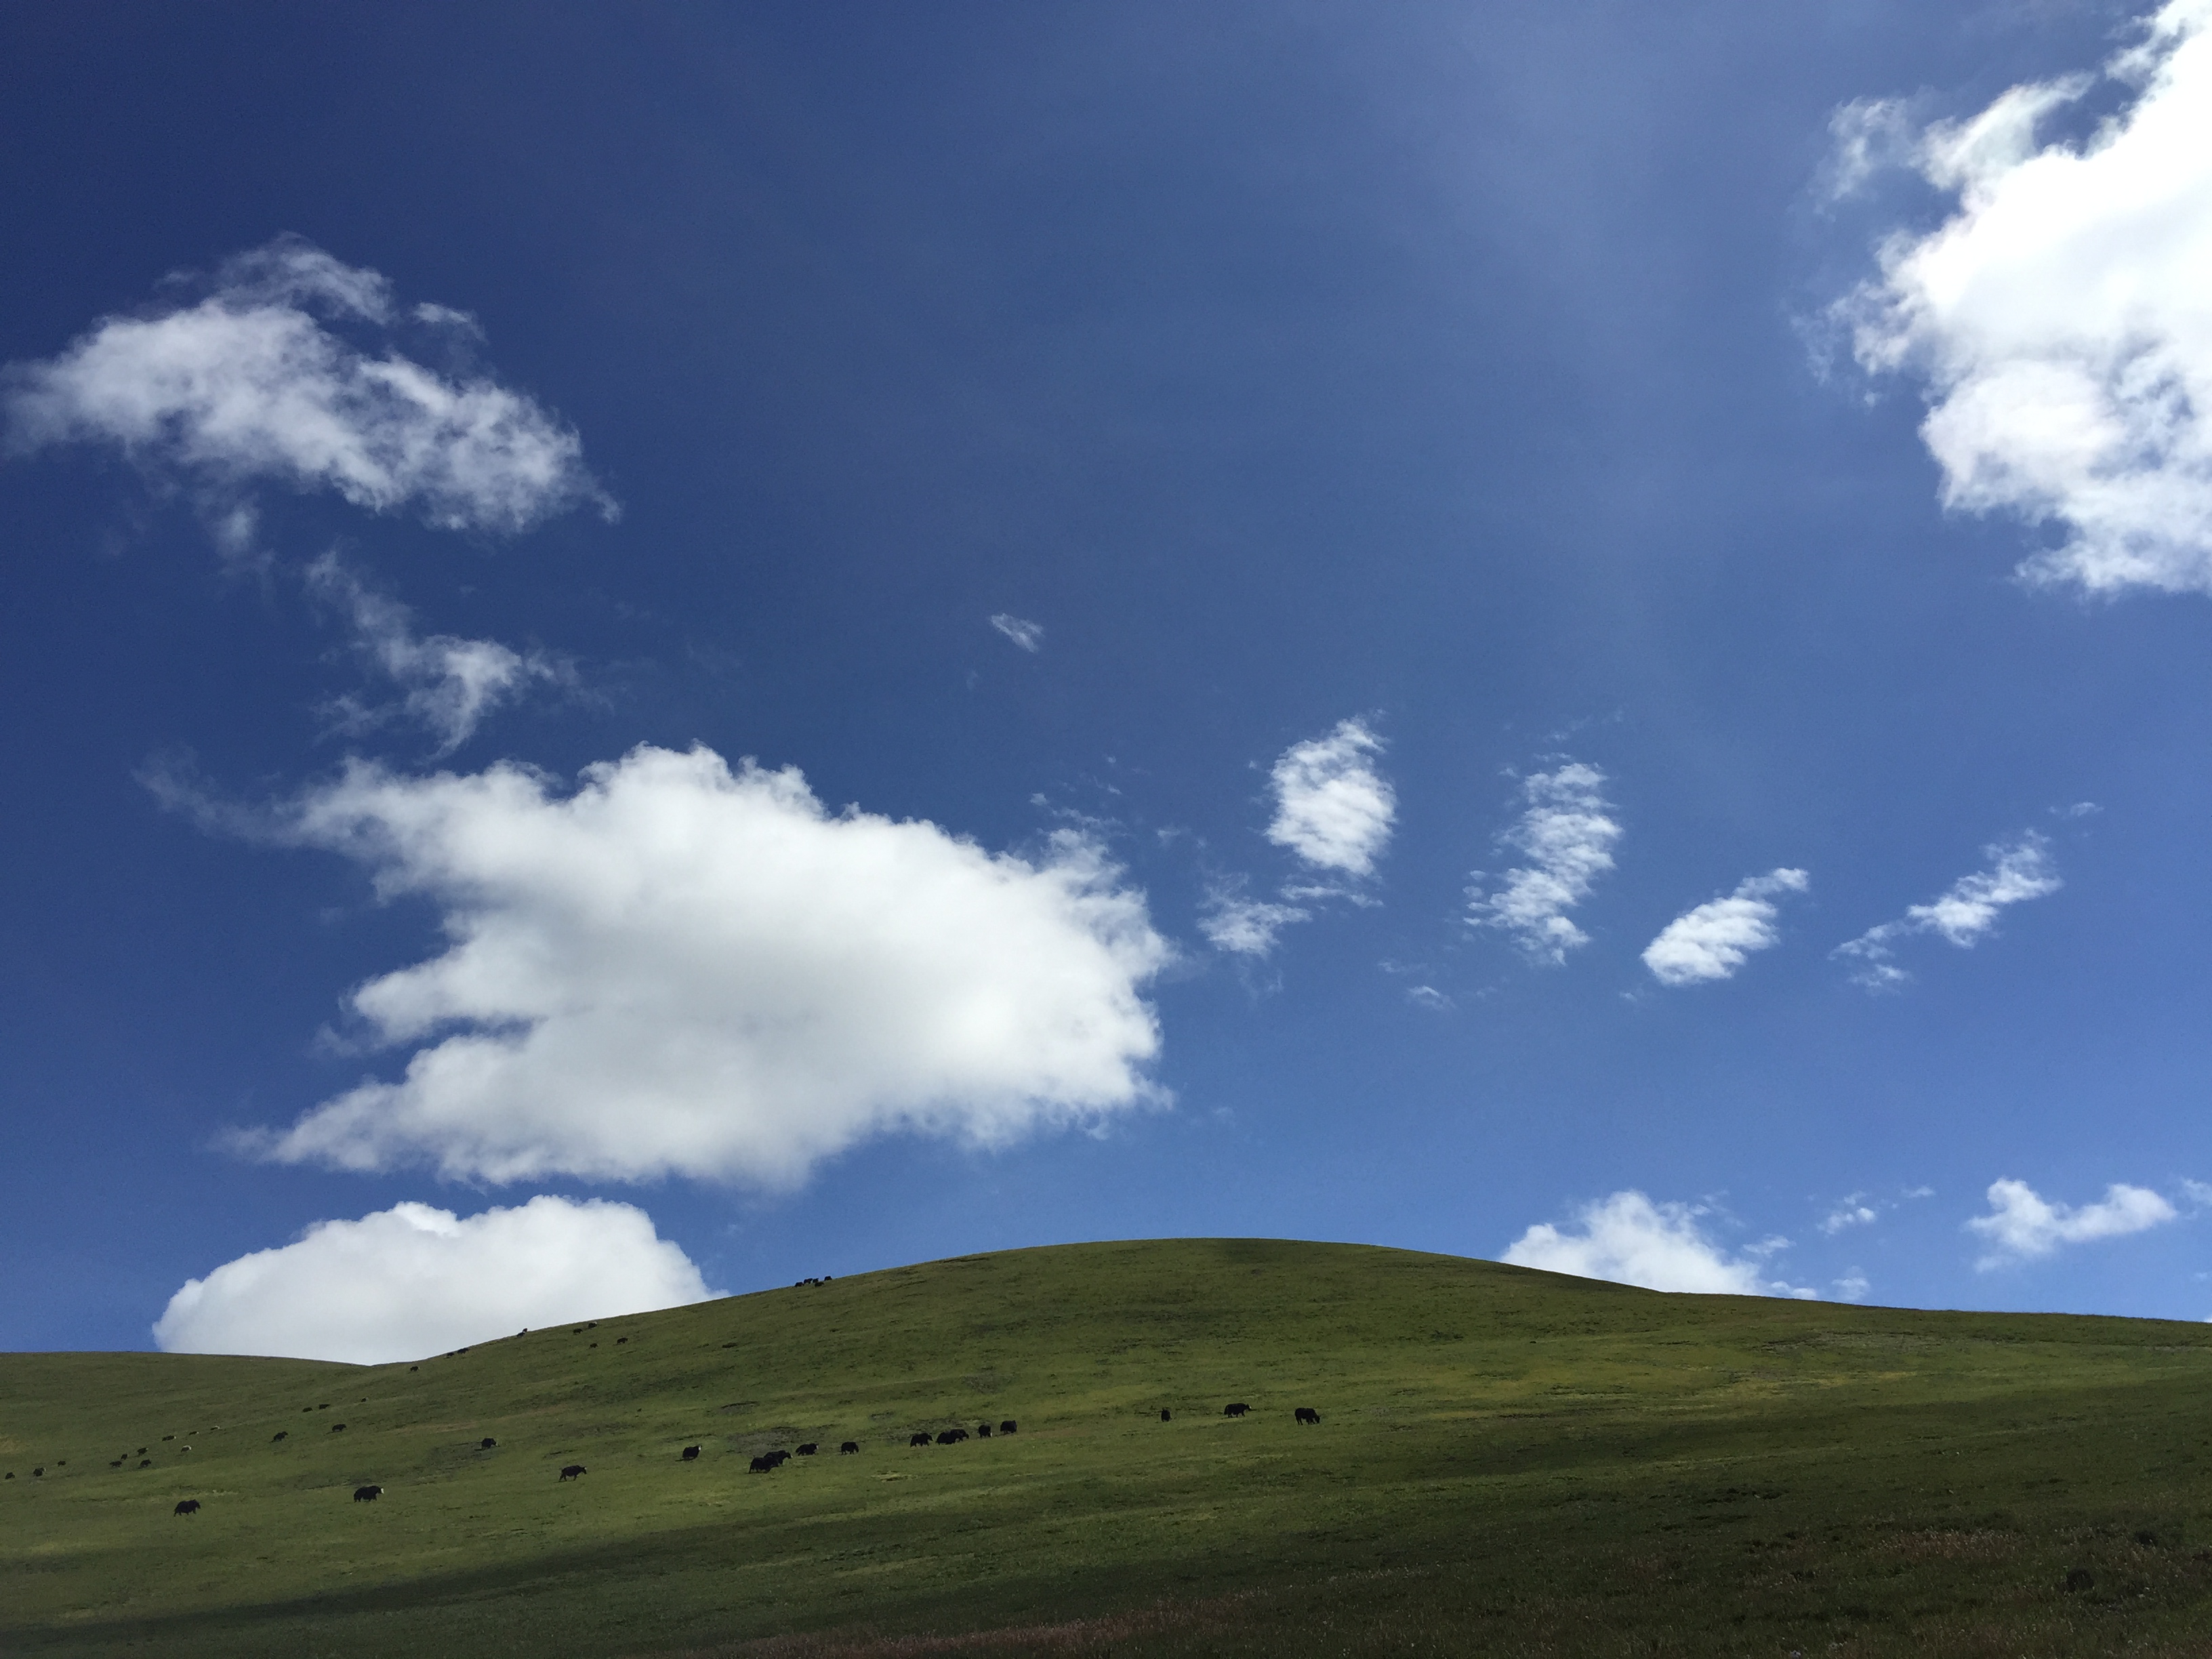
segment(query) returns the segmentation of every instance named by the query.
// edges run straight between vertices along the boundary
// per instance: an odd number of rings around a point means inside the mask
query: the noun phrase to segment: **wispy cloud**
[[[1993,929],[2003,908],[2056,892],[2062,887],[2045,837],[2030,830],[2010,842],[1996,843],[1984,849],[1990,867],[1961,878],[1933,902],[1911,906],[1903,918],[1880,925],[1836,948],[1832,955],[1855,963],[1851,977],[1871,988],[1893,987],[1911,978],[1894,961],[1895,946],[1902,938],[1933,933],[1959,948],[1970,948]]]
[[[2007,1178],[1992,1182],[1986,1194],[1991,1213],[1968,1219],[1966,1228],[1989,1241],[1991,1248],[1975,1265],[1984,1272],[2018,1261],[2046,1256],[2062,1246],[2133,1234],[2176,1220],[2178,1212],[2171,1203],[2155,1191],[2118,1182],[2109,1186],[2101,1202],[2075,1207],[2046,1200],[2025,1182]]]
[[[1700,1219],[1711,1212],[1705,1206],[1655,1202],[1641,1191],[1627,1188],[1579,1208],[1573,1231],[1547,1223],[1530,1226],[1499,1258],[1509,1264],[1627,1284],[1664,1291],[1779,1296],[1814,1300],[1817,1292],[1768,1277],[1765,1259],[1788,1248],[1787,1239],[1771,1238],[1735,1255],[1706,1234]]]
[[[1230,953],[1263,957],[1272,952],[1281,928],[1310,919],[1310,912],[1297,906],[1256,901],[1246,896],[1239,885],[1225,884],[1210,888],[1200,921],[1200,932],[1215,948]]]
[[[1529,864],[1506,871],[1492,890],[1483,890],[1484,872],[1478,872],[1468,891],[1470,921],[1508,932],[1533,959],[1554,965],[1564,963],[1567,952],[1588,944],[1589,939],[1565,914],[1588,896],[1598,878],[1614,867],[1612,848],[1624,833],[1603,793],[1606,775],[1594,765],[1569,762],[1528,778],[1522,787],[1526,807],[1516,823],[1498,837],[1500,845],[1522,854]]]
[[[1897,231],[1880,246],[1880,274],[1836,308],[1867,370],[1913,375],[1924,385],[1929,409],[1921,435],[1942,470],[1946,506],[2064,526],[2066,543],[2022,567],[2030,577],[2107,593],[2132,587],[2212,592],[2212,330],[2205,325],[2203,249],[2212,239],[2212,13],[2203,0],[2172,0],[2146,22],[2143,41],[2105,65],[2104,78],[2136,88],[2133,98],[2080,143],[2042,142],[2041,130],[2099,83],[2090,74],[2013,87],[1971,118],[1917,129],[1895,102],[1865,100],[1838,112],[1829,172],[1834,190],[1855,188],[1881,166],[1903,162],[1958,199],[1953,216],[1923,234]]]
[[[474,339],[473,320],[441,306],[402,310],[380,274],[346,265],[303,240],[287,237],[229,260],[200,301],[103,319],[56,358],[9,367],[0,385],[9,447],[19,453],[76,442],[118,448],[156,481],[191,489],[229,552],[246,552],[255,532],[254,487],[327,489],[373,513],[411,511],[439,527],[513,533],[581,502],[613,514],[613,504],[584,469],[578,436],[532,399],[481,374],[443,374],[398,350],[391,342],[409,328],[453,346]]]
[[[358,648],[402,690],[397,704],[376,705],[349,696],[336,699],[331,706],[337,730],[359,733],[402,716],[428,729],[439,738],[438,757],[449,755],[470,738],[483,718],[534,684],[566,684],[574,679],[573,668],[566,660],[537,652],[521,653],[493,641],[416,634],[409,607],[368,587],[332,555],[325,555],[307,567],[309,592],[347,614]]]
[[[1360,879],[1370,876],[1389,840],[1395,813],[1395,792],[1375,765],[1385,744],[1362,720],[1344,720],[1327,736],[1292,745],[1279,758],[1271,773],[1277,809],[1267,832],[1269,840],[1288,848],[1307,865]]]
[[[1729,896],[1698,905],[1670,922],[1643,952],[1642,961],[1661,984],[1674,987],[1730,978],[1744,965],[1750,953],[1771,947],[1779,940],[1778,898],[1806,890],[1810,880],[1802,869],[1778,868],[1764,876],[1746,878]]]
[[[1036,653],[1042,649],[1045,631],[1042,624],[1000,611],[989,617],[990,626],[1025,653]]]

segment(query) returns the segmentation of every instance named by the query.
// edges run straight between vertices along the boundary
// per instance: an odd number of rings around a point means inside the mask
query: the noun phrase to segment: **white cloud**
[[[1277,809],[1267,832],[1269,841],[1287,848],[1308,865],[1357,878],[1368,877],[1389,840],[1395,811],[1395,791],[1373,764],[1385,745],[1361,720],[1346,720],[1325,737],[1294,744],[1279,757],[1271,773]]]
[[[332,707],[339,730],[357,732],[380,724],[397,713],[411,720],[439,737],[439,756],[449,754],[471,736],[481,720],[533,683],[564,683],[574,677],[568,664],[538,652],[520,653],[495,641],[441,635],[417,636],[408,606],[368,588],[331,554],[307,567],[310,592],[347,611],[360,648],[404,693],[397,708],[372,707],[350,697],[338,699]]]
[[[1958,200],[1953,216],[1926,234],[1894,234],[1880,250],[1881,274],[1839,307],[1863,366],[1920,378],[1930,404],[1922,436],[1942,469],[1947,506],[2063,526],[2065,544],[2023,567],[2029,576],[2106,592],[2134,587],[2212,592],[2212,294],[2203,276],[2212,258],[2212,3],[2173,0],[2148,21],[2145,42],[2107,64],[2105,75],[2137,88],[2131,100],[2081,143],[2039,142],[2042,126],[2098,83],[2088,75],[2013,88],[1971,119],[1936,125],[1902,143],[1920,173]],[[1863,176],[1884,147],[1898,148],[1893,107],[1874,103],[1838,118],[1838,180]]]
[[[1589,937],[1565,914],[1589,895],[1597,878],[1614,867],[1611,849],[1623,832],[1602,793],[1606,775],[1596,767],[1570,761],[1547,773],[1536,773],[1523,782],[1526,809],[1514,827],[1499,836],[1499,843],[1528,857],[1530,865],[1507,871],[1495,891],[1486,894],[1479,885],[1468,889],[1470,918],[1476,925],[1503,928],[1534,959],[1555,964],[1564,963],[1566,952],[1589,943]]]
[[[473,775],[402,777],[363,762],[283,808],[261,834],[348,854],[372,869],[380,895],[424,896],[441,911],[447,949],[353,991],[350,1007],[384,1044],[418,1046],[399,1081],[371,1079],[246,1146],[272,1158],[370,1170],[427,1159],[447,1177],[507,1182],[555,1174],[635,1181],[674,1173],[785,1185],[863,1138],[902,1129],[1001,1145],[1042,1124],[1089,1121],[1161,1098],[1143,1072],[1160,1045],[1155,1015],[1138,993],[1171,953],[1096,842],[1063,830],[1038,860],[992,854],[929,823],[823,810],[796,769],[732,769],[713,751],[640,749],[586,769],[574,793],[557,794],[546,777],[505,763]],[[237,815],[185,799],[207,819],[236,825]]]
[[[626,1204],[539,1195],[524,1204],[461,1218],[448,1211],[409,1201],[356,1220],[317,1222],[288,1246],[249,1254],[185,1283],[153,1329],[164,1352],[272,1355],[371,1364],[415,1358],[532,1328],[685,1304],[714,1296],[678,1245],[659,1238],[648,1215]]]
[[[154,477],[189,483],[207,498],[220,539],[240,551],[253,535],[251,487],[268,483],[304,490],[326,488],[374,513],[412,510],[437,527],[515,532],[582,501],[612,507],[583,468],[578,436],[534,401],[483,376],[447,377],[390,347],[362,350],[333,329],[343,327],[384,337],[401,321],[385,278],[374,271],[348,267],[300,239],[284,238],[228,262],[206,299],[134,317],[106,317],[56,358],[9,368],[3,386],[9,446],[20,453],[76,441],[117,447]],[[441,307],[417,307],[415,324],[455,337],[474,325]]]
[[[1966,1227],[1990,1242],[1991,1250],[1975,1264],[1984,1271],[2022,1260],[2049,1255],[2060,1246],[2136,1233],[2177,1219],[2177,1212],[2168,1200],[2149,1189],[2118,1183],[2109,1185],[2103,1201],[2075,1208],[2047,1201],[2023,1181],[2000,1178],[1987,1189],[1991,1214],[1969,1218]]]
[[[1831,1237],[1852,1226],[1870,1224],[1879,1219],[1880,1211],[1867,1202],[1864,1194],[1853,1194],[1839,1202],[1820,1223],[1821,1231]]]
[[[1200,932],[1217,950],[1263,957],[1272,952],[1281,928],[1309,919],[1311,912],[1296,906],[1261,902],[1247,897],[1235,886],[1221,885],[1210,889],[1200,921]]]
[[[1814,1291],[1765,1278],[1763,1259],[1788,1246],[1785,1239],[1771,1239],[1734,1258],[1700,1228],[1704,1208],[1675,1203],[1657,1203],[1632,1188],[1584,1206],[1576,1213],[1580,1232],[1563,1231],[1550,1223],[1533,1225],[1509,1247],[1501,1260],[1510,1264],[1669,1291],[1813,1297]]]
[[[1880,925],[1837,948],[1831,955],[1856,961],[1852,978],[1870,988],[1894,987],[1911,976],[1893,962],[1896,940],[1932,932],[1959,948],[1971,948],[1994,927],[2003,908],[2055,893],[2063,886],[2044,837],[2031,830],[2011,842],[1993,844],[1983,849],[1990,868],[1963,877],[1931,902],[1911,906],[1902,919]]]
[[[1862,1270],[1855,1267],[1833,1282],[1839,1300],[1850,1303],[1863,1302],[1872,1289],[1870,1281]]]
[[[994,614],[988,620],[992,627],[1024,652],[1034,653],[1041,650],[1045,631],[1042,624],[1003,612]]]
[[[1672,987],[1730,978],[1741,968],[1751,952],[1766,949],[1778,942],[1777,898],[1783,895],[1806,891],[1809,879],[1806,871],[1779,867],[1765,876],[1747,878],[1728,896],[1700,904],[1671,921],[1642,953],[1644,964],[1662,984]]]

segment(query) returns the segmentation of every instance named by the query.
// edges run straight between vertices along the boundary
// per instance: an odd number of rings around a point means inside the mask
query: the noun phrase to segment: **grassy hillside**
[[[2108,1319],[1906,1312],[1742,1298],[1668,1297],[1449,1257],[1263,1240],[1066,1246],[961,1259],[500,1340],[411,1368],[135,1354],[0,1356],[0,1652],[234,1655],[1054,1652],[1135,1654],[2202,1654],[2212,1613],[2212,1329]],[[1009,1418],[1018,1435],[912,1450],[909,1433]],[[826,1451],[756,1475],[750,1455],[809,1439]]]

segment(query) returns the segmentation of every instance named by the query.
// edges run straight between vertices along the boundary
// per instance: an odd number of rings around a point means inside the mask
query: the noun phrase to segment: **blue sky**
[[[1355,1240],[1513,1260],[1657,1285],[1936,1305],[2212,1316],[2203,859],[2212,584],[2212,7],[2087,4],[1308,7],[428,7],[291,14],[123,6],[0,22],[20,93],[0,109],[5,675],[0,1346],[236,1349],[395,1358],[535,1323],[985,1249],[1118,1237],[1247,1234]]]

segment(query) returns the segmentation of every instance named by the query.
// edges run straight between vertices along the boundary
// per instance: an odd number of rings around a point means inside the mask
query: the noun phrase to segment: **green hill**
[[[1355,1246],[1229,1239],[1078,1245],[963,1258],[497,1340],[413,1367],[134,1354],[0,1355],[0,1652],[196,1655],[997,1654],[2201,1654],[2212,1611],[2212,1330],[2196,1325],[2094,1318],[1914,1312],[1747,1298],[1665,1296],[1471,1261]],[[915,1450],[910,1434],[1012,1418],[1019,1432]],[[753,1474],[751,1455],[807,1440],[823,1453]]]

